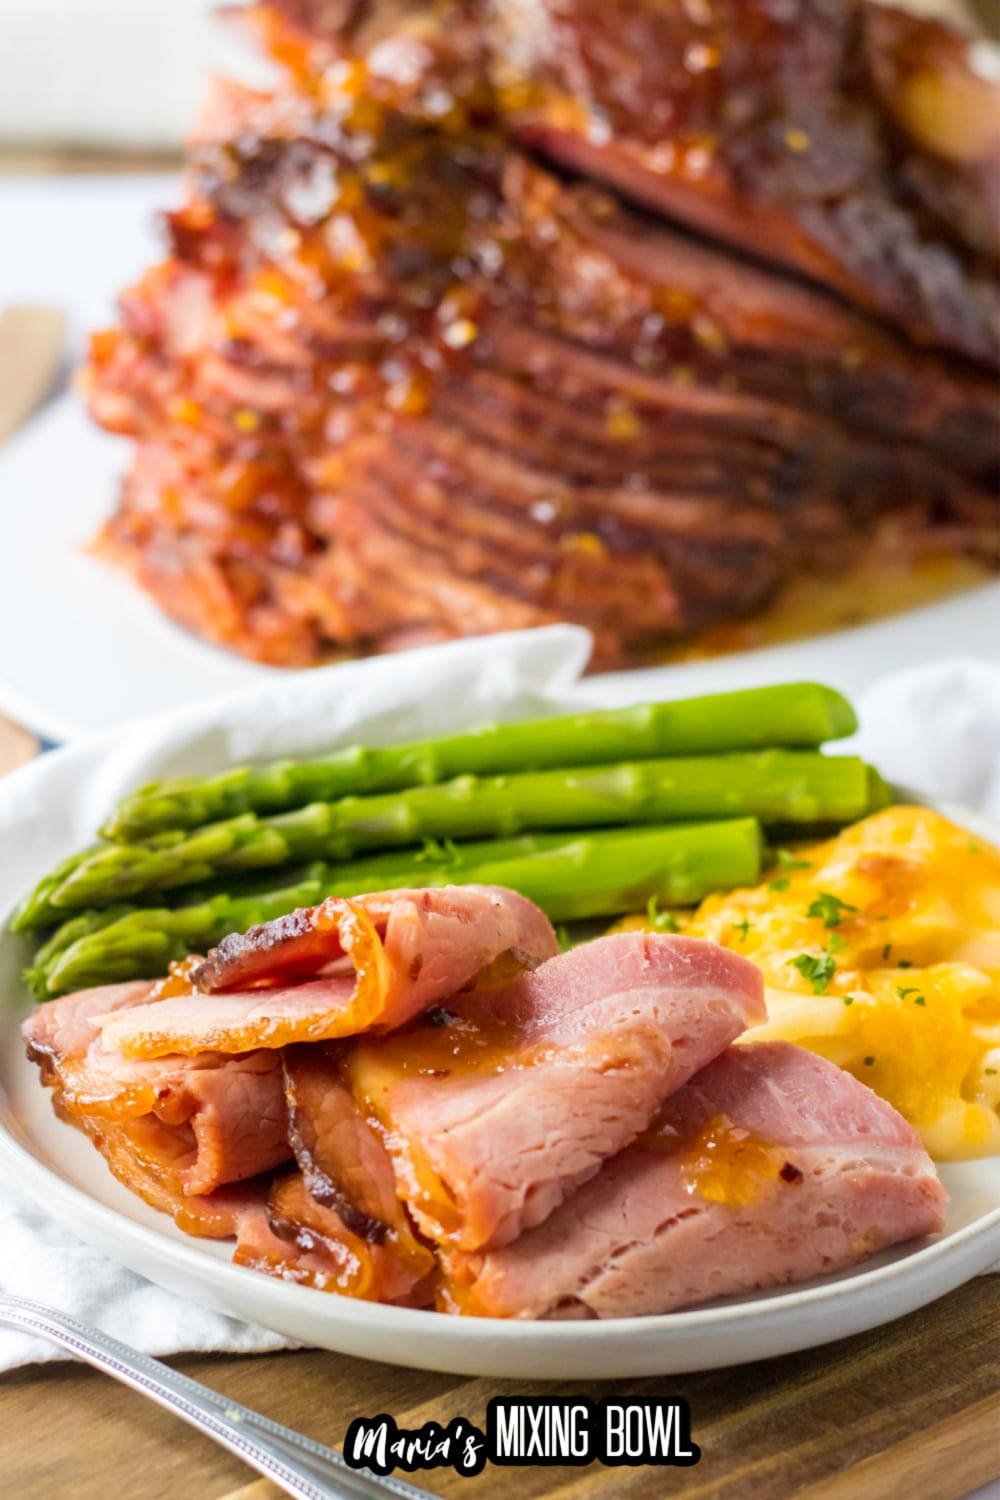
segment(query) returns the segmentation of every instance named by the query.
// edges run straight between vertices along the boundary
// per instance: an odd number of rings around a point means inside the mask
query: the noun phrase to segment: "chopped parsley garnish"
[[[733,923],[733,930],[740,934],[740,942],[744,943],[753,925],[745,914],[742,921],[738,923]]]
[[[898,960],[897,967],[901,969],[908,969],[912,966],[912,962],[908,960]]]
[[[990,1076],[996,1076],[998,1070],[995,1068],[989,1067],[984,1069],[985,1075]]]
[[[911,995],[918,994],[920,990],[916,987],[905,988],[897,987],[897,994],[899,998],[904,999]]]
[[[914,1004],[922,1007],[926,1005],[926,1001],[924,995],[918,995],[914,1002]]]
[[[854,996],[848,996],[844,998],[844,1006],[851,1006],[854,1002]]]
[[[828,984],[836,972],[836,966],[831,952],[827,951],[818,957],[803,953],[787,961],[788,965],[797,969],[810,984],[815,995],[826,994]]]
[[[864,1066],[868,1067],[873,1065],[875,1061],[874,1056],[866,1056],[863,1060]]]
[[[787,873],[794,870],[811,868],[809,862],[796,858],[792,852],[786,849],[776,849],[774,853],[775,863],[783,873],[777,876],[768,882],[767,890],[775,892],[783,892],[789,889],[790,881]]]
[[[647,905],[647,920],[654,931],[662,933],[678,933],[680,929],[676,918],[672,912],[659,910],[657,897],[651,896]]]
[[[838,952],[843,950],[847,945],[847,941],[844,936],[836,932],[832,932],[828,940],[828,951],[833,952]]]
[[[888,961],[891,956],[892,945],[888,943],[883,947],[882,956],[883,961]]]
[[[856,913],[858,908],[827,892],[820,892],[816,900],[812,902],[807,911],[807,917],[821,919],[826,928],[833,929],[843,922],[847,913]]]

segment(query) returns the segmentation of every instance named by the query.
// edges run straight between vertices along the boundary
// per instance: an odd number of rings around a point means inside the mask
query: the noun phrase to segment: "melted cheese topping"
[[[1000,850],[927,808],[893,807],[855,824],[828,842],[794,850],[756,887],[712,896],[679,924],[689,934],[711,939],[748,957],[762,969],[767,987],[768,1020],[747,1034],[746,1040],[781,1038],[803,1045],[847,1069],[894,1105],[914,1125],[931,1154],[941,1161],[1000,1153]]]

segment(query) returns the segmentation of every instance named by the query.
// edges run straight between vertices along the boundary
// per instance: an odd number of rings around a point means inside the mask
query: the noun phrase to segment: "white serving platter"
[[[5,1171],[83,1238],[146,1277],[182,1295],[307,1343],[351,1355],[460,1374],[545,1379],[589,1379],[664,1374],[738,1364],[823,1344],[874,1327],[919,1308],[1000,1262],[1000,1156],[947,1166],[940,1172],[951,1198],[944,1232],[932,1240],[898,1247],[845,1274],[786,1290],[735,1299],[693,1311],[608,1322],[549,1324],[507,1322],[390,1308],[290,1285],[230,1264],[228,1246],[192,1240],[117,1184],[87,1140],[55,1118],[35,1068],[24,1058],[16,1022],[31,1006],[19,976],[27,954],[22,941],[3,931],[0,944],[0,1162]],[[153,775],[218,768],[246,757],[312,750],[357,736],[377,742],[562,702],[587,645],[580,632],[561,628],[428,650],[408,659],[388,658],[269,681],[218,706],[195,708],[53,753],[0,781],[0,920],[32,880],[90,837],[101,817],[124,790]],[[971,815],[963,820],[984,837],[1000,838],[1000,830]]]

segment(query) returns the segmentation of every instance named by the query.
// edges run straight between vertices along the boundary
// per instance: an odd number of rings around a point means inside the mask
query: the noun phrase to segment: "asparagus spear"
[[[169,963],[193,950],[204,951],[228,933],[283,915],[293,909],[315,905],[329,895],[357,894],[364,891],[475,881],[477,865],[524,858],[566,842],[566,835],[525,835],[512,840],[458,845],[428,840],[422,848],[397,851],[345,866],[316,861],[294,868],[224,883],[217,881],[182,891],[183,909],[127,905],[85,911],[64,921],[38,951],[25,976],[37,999],[45,1000],[66,989],[136,977],[153,977],[161,970],[144,966],[148,963]],[[101,945],[79,944],[86,935],[113,925],[115,930]],[[114,965],[104,968],[105,957],[116,944],[123,948]],[[64,965],[71,982],[61,984],[62,956],[73,948]],[[58,988],[52,988],[52,975],[57,975]]]
[[[150,892],[189,885],[234,872],[263,869],[315,857],[344,861],[368,849],[402,846],[427,838],[479,838],[508,836],[528,830],[754,816],[770,824],[846,823],[869,811],[869,768],[857,757],[825,757],[817,753],[769,750],[712,757],[666,759],[487,778],[464,776],[443,784],[376,796],[317,803],[266,819],[250,813],[185,834],[171,830],[141,845],[107,845],[86,858],[56,887],[29,901],[17,919],[21,928],[53,921],[68,910],[106,905]]]
[[[52,920],[48,901],[52,894],[57,891],[66,877],[103,845],[89,847],[64,859],[29,892],[17,905],[10,920],[10,926],[14,931],[30,930]]]
[[[50,998],[47,975],[55,966],[62,954],[84,937],[109,926],[137,910],[132,906],[120,904],[102,909],[85,911],[63,922],[43,945],[36,951],[33,964],[25,971],[24,976],[36,999],[43,1000]]]
[[[755,818],[672,827],[573,832],[408,851],[364,859],[349,865],[311,867],[298,883],[246,896],[219,894],[182,908],[139,908],[82,931],[81,924],[104,915],[96,912],[65,922],[29,971],[37,997],[48,998],[88,986],[165,973],[170,962],[213,946],[226,935],[333,896],[349,896],[392,887],[434,887],[455,883],[499,884],[517,889],[541,906],[555,922],[615,914],[645,906],[652,898],[669,905],[694,904],[711,891],[755,882],[761,872],[762,840]]]
[[[261,769],[237,768],[217,775],[152,782],[123,800],[101,831],[109,839],[133,843],[167,829],[196,827],[248,813],[273,814],[319,801],[438,783],[463,774],[492,775],[643,758],[755,749],[770,746],[809,748],[853,733],[858,726],[851,706],[838,692],[816,684],[805,683],[759,688],[666,703],[655,703],[615,710],[593,710],[558,718],[486,725],[470,732],[383,748],[351,746],[315,762],[282,761]]]

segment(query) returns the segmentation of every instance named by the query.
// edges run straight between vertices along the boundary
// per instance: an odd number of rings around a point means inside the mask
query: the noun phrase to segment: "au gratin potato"
[[[748,957],[764,971],[769,1019],[747,1033],[751,1040],[781,1038],[803,1045],[853,1073],[891,1103],[915,1126],[931,1154],[942,1161],[1000,1152],[1000,850],[934,811],[918,806],[897,806],[868,817],[821,844],[779,852],[778,862],[759,886],[709,896],[692,916],[678,919],[685,932],[713,940]],[[622,925],[662,925],[665,918],[654,911]]]

